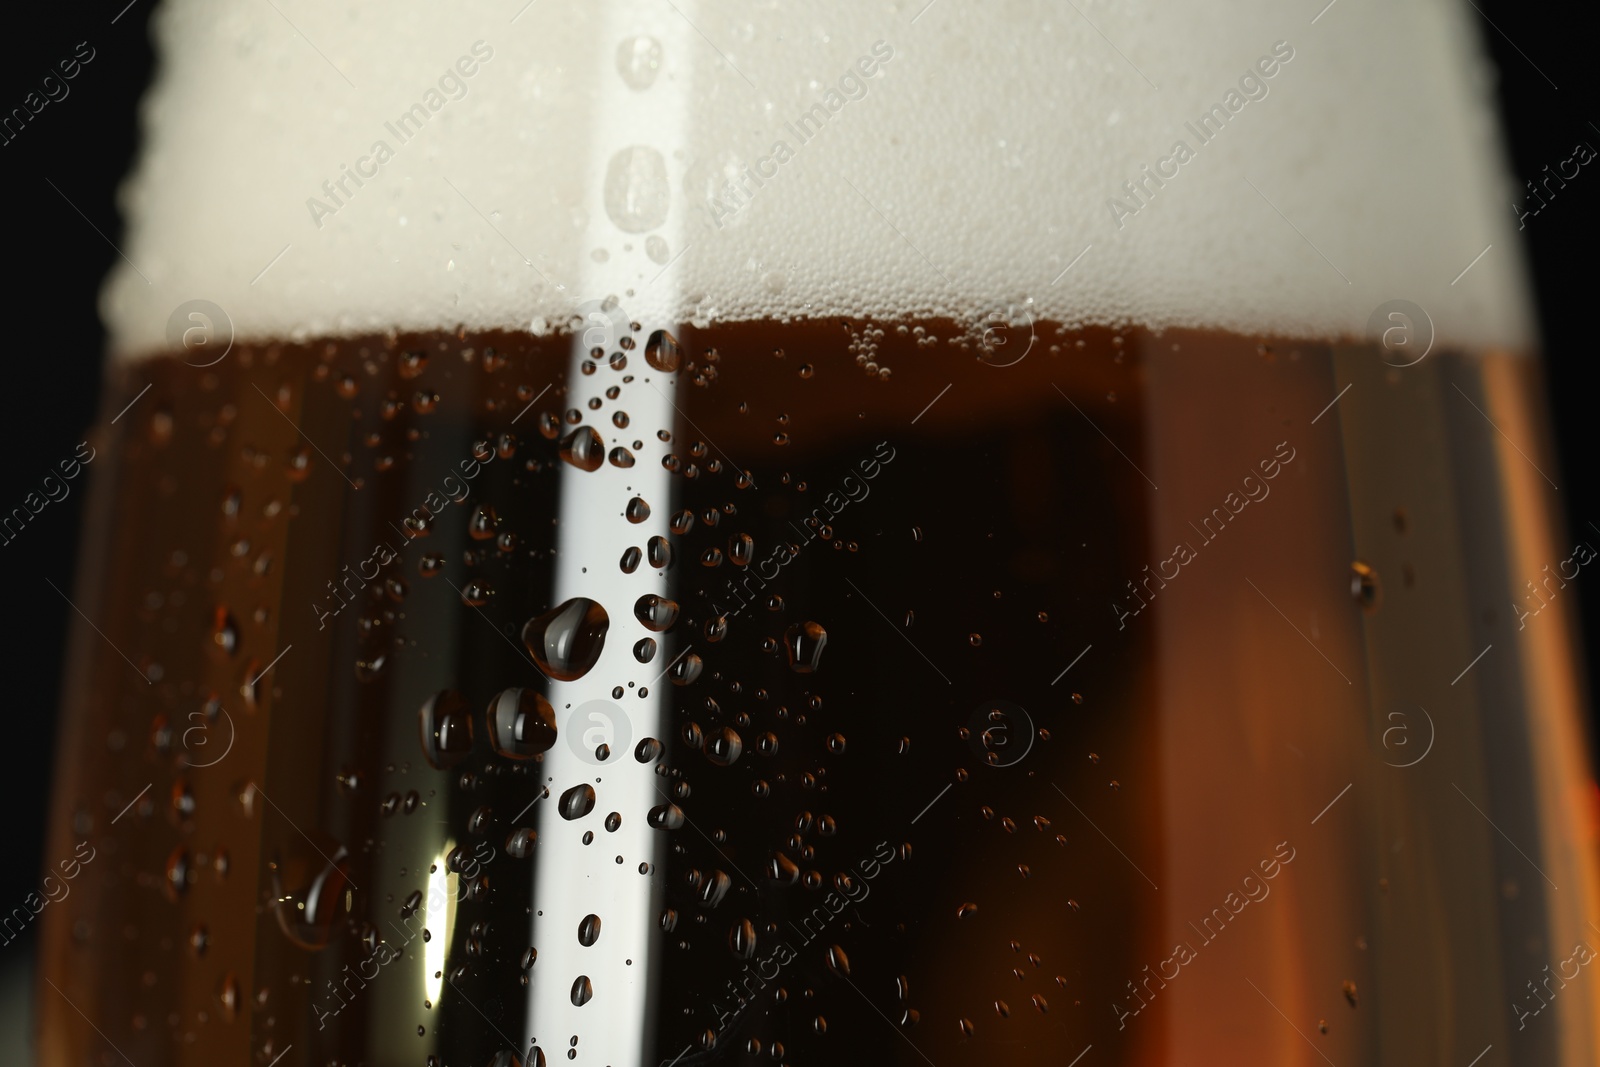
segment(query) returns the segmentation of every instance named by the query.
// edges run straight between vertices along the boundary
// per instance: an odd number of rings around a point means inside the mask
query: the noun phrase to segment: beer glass
[[[56,1065],[965,1064],[1580,1064],[1597,1059],[1595,818],[1569,586],[1594,550],[1564,543],[1523,267],[1469,6],[1446,0],[1375,4],[890,3],[746,6],[720,0],[465,0],[454,5],[163,0],[141,157],[122,192],[129,238],[102,300],[113,338],[104,415],[74,462],[92,482],[43,889],[8,925],[39,923],[39,1062]]]

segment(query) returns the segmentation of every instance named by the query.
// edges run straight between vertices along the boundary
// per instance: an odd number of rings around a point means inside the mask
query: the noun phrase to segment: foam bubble
[[[128,260],[110,278],[101,303],[119,355],[161,350],[173,309],[200,299],[224,308],[240,339],[301,338],[393,329],[558,328],[584,303],[615,295],[636,319],[700,322],[829,315],[975,318],[1019,306],[1039,321],[1203,327],[1298,336],[1364,335],[1374,308],[1396,299],[1422,306],[1445,342],[1529,348],[1533,329],[1477,32],[1453,0],[1343,0],[1327,10],[1276,1],[1047,3],[882,2],[774,12],[729,0],[552,5],[462,0],[452,3],[280,0],[165,0],[155,22],[162,67],[145,103],[143,153],[122,194]]]

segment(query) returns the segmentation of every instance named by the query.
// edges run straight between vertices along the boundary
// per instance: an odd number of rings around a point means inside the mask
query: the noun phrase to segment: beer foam
[[[1445,343],[1530,348],[1534,330],[1490,91],[1493,79],[1465,4],[1438,0],[1309,0],[1001,2],[941,0],[757,9],[735,0],[650,0],[571,6],[521,1],[165,0],[154,20],[161,66],[142,108],[143,150],[120,195],[127,235],[101,303],[118,355],[169,350],[192,300],[220,306],[239,339],[304,339],[400,329],[561,328],[585,305],[613,296],[635,320],[690,323],[825,316],[980,319],[995,312],[1070,325],[1185,326],[1297,337],[1370,336],[1374,310],[1395,299],[1421,306]]]

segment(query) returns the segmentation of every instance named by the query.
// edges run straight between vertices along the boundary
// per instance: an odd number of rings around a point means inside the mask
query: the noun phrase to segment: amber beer
[[[1514,250],[1497,210],[1452,14],[1425,4],[1393,16],[1429,48],[1373,65],[1400,45],[1341,5],[1310,35],[1243,0],[1227,33],[1178,8],[1155,30],[1114,5],[1096,18],[1174,97],[1207,101],[1283,34],[1298,34],[1293,61],[1121,230],[1106,230],[1100,200],[1183,123],[1087,27],[1020,11],[841,12],[824,41],[781,14],[607,3],[584,13],[414,10],[411,23],[357,3],[349,27],[305,25],[322,57],[252,7],[176,1],[159,20],[168,73],[151,95],[151,143],[130,185],[131,255],[153,278],[113,277],[104,304],[116,338],[96,453],[51,819],[50,861],[93,848],[66,897],[38,910],[40,1063],[450,1065],[1396,1063],[1582,1064],[1596,1059],[1593,805],[1568,588],[1594,550],[1561,535],[1537,359]],[[289,71],[323,90],[412,98],[454,50],[482,37],[495,57],[318,230],[308,231],[292,190],[371,134],[353,95],[301,147],[221,121]],[[1304,170],[1332,98],[1348,110],[1452,108],[1461,122],[1415,123],[1420,151],[1465,177],[1445,194],[1394,162],[1370,202],[1309,195],[1379,149],[1343,126]],[[768,148],[727,148],[750,123],[782,140],[756,95],[828,120],[719,227],[694,228],[703,196]],[[1063,55],[1120,122],[1058,109],[1064,128],[1023,136],[1009,107],[1055,93]],[[221,137],[232,184],[175,172],[187,130]],[[1506,242],[1459,279],[1455,234]],[[1335,70],[1358,53],[1382,85],[1346,85]],[[938,156],[942,186],[899,189]],[[1090,165],[1076,147],[1103,136],[1112,164]]]

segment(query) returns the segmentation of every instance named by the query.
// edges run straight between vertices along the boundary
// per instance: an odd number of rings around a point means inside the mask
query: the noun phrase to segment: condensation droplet
[[[539,669],[555,681],[574,681],[587,673],[598,660],[603,650],[610,618],[602,606],[588,598],[576,597],[524,624],[521,637]]]
[[[561,796],[558,805],[561,816],[569,821],[581,818],[589,814],[595,806],[596,794],[592,786],[585,783],[567,789]]]
[[[827,639],[826,630],[819,624],[812,621],[790,625],[784,633],[784,646],[790,668],[797,673],[812,673],[817,670]]]
[[[682,364],[682,349],[676,338],[670,333],[664,330],[656,330],[650,336],[646,344],[645,353],[646,362],[653,368],[664,373],[676,372]]]
[[[490,700],[486,716],[491,745],[498,754],[511,759],[528,759],[551,748],[557,739],[557,727],[554,709],[543,695],[531,689],[513,688],[502,691]]]
[[[667,219],[670,191],[666,162],[660,152],[650,146],[634,145],[618,150],[608,163],[603,191],[606,214],[618,228],[627,233],[644,233],[660,227]]]

